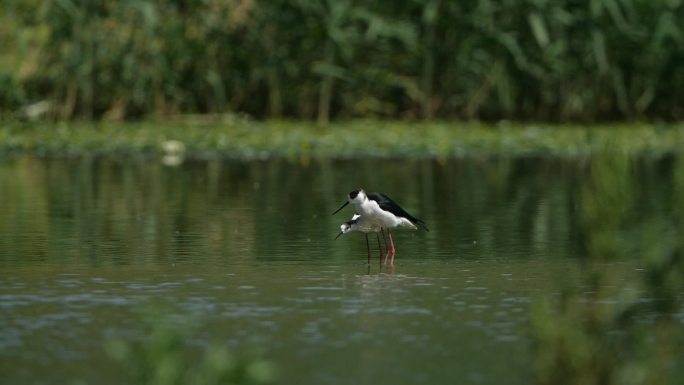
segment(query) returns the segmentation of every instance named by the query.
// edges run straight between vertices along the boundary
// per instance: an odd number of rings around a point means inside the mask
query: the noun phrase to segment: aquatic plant
[[[183,326],[172,323],[170,318],[160,314],[147,316],[146,331],[144,338],[136,341],[127,341],[120,339],[110,341],[105,348],[110,356],[121,364],[129,384],[146,385],[171,385],[175,384],[218,385],[232,384],[237,385],[260,385],[272,383],[275,375],[273,363],[265,359],[233,353],[225,347],[214,343],[208,346],[192,346],[186,329],[187,321]]]

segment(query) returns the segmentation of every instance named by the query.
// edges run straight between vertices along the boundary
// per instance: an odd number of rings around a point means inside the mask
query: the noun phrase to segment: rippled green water
[[[5,384],[125,383],[125,377],[102,349],[109,339],[137,340],[143,336],[142,309],[164,302],[170,317],[189,317],[199,326],[192,343],[201,346],[216,342],[237,351],[255,351],[276,363],[281,384],[413,384],[424,383],[529,384],[534,378],[530,341],[529,304],[538,297],[557,294],[559,280],[572,281],[592,233],[582,211],[588,160],[530,159],[468,159],[445,161],[382,160],[289,162],[276,160],[247,162],[212,160],[186,162],[178,167],[167,167],[152,159],[48,159],[19,157],[0,159],[0,370]],[[358,187],[387,193],[408,211],[427,222],[431,232],[395,231],[398,254],[394,269],[379,264],[377,258],[367,267],[365,239],[355,232],[334,241],[340,223],[352,216],[351,207],[332,217],[348,191]],[[673,160],[637,161],[632,178],[632,222],[669,219],[678,201],[673,176]],[[631,250],[615,267],[627,271],[637,270]],[[371,236],[374,256],[378,250]]]

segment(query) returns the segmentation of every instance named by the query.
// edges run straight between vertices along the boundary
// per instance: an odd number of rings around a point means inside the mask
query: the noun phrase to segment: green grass
[[[608,148],[634,155],[660,155],[680,152],[684,147],[684,124],[667,125],[629,124],[590,126],[575,125],[511,124],[485,125],[477,123],[451,123],[443,122],[421,123],[378,121],[353,121],[322,127],[311,123],[275,121],[267,122],[186,119],[182,121],[150,121],[138,123],[88,123],[82,122],[36,123],[4,122],[0,128],[0,153],[32,153],[44,155],[119,155],[124,154],[163,155],[163,143],[172,140],[182,142],[186,157],[222,157],[244,159],[275,157],[294,158],[323,157],[345,158],[358,157],[397,157],[442,158],[470,156],[554,156],[569,157],[590,155]]]

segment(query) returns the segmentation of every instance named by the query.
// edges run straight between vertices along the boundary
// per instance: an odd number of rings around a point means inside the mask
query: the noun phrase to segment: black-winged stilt
[[[340,227],[340,233],[334,238],[337,239],[342,235],[352,231],[358,231],[365,234],[368,256],[368,263],[370,266],[371,255],[368,237],[368,233],[375,232],[377,237],[380,259],[382,256],[382,247],[380,241],[379,232],[382,232],[385,248],[388,249],[388,247],[384,232],[381,227],[369,220],[368,217],[363,217],[355,213],[351,220],[344,223]]]
[[[396,227],[407,227],[413,229],[420,227],[429,232],[429,230],[424,221],[414,217],[408,213],[390,198],[386,195],[382,193],[366,193],[363,189],[351,191],[348,195],[348,201],[332,214],[334,215],[350,203],[355,205],[357,213],[372,226],[378,227],[382,230],[387,228],[390,240],[392,258],[390,264],[393,264],[394,257],[396,253],[396,249],[391,234],[390,229]],[[388,250],[385,259],[386,263],[390,250]]]

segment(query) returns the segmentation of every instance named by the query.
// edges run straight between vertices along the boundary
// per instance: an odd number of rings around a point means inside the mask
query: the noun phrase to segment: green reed
[[[257,117],[291,117],[327,123],[331,118],[366,117],[568,120],[585,121],[640,118],[677,119],[684,117],[682,89],[684,78],[684,2],[677,0],[561,0],[530,0],[499,2],[491,0],[378,2],[351,0],[204,1],[200,2],[151,1],[3,0],[0,30],[17,33],[2,34],[2,44],[10,49],[0,54],[0,108],[8,112],[43,99],[52,101],[51,115],[65,117],[122,119],[190,113],[242,112]]]

